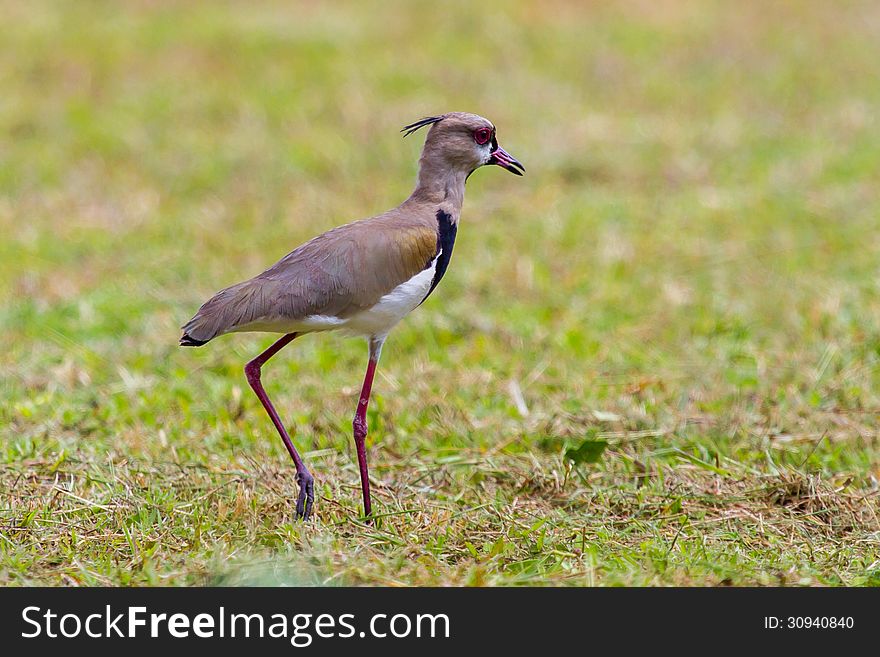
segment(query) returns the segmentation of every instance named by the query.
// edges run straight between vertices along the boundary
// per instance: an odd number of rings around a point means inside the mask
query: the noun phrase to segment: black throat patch
[[[453,222],[451,216],[441,209],[438,209],[436,215],[438,224],[437,245],[436,266],[433,279],[430,287],[422,302],[428,298],[444,275],[450,261],[457,233],[457,223]]]

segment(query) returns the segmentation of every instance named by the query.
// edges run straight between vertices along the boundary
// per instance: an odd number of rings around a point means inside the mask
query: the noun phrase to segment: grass
[[[878,230],[880,170],[880,11],[875,3],[505,2],[478,3],[316,3],[3,2],[6,29],[0,35],[0,419],[0,582],[23,585],[262,583],[514,585],[880,585],[880,294]],[[413,182],[420,140],[399,140],[398,127],[422,116],[455,109],[479,112],[497,123],[501,143],[529,168],[522,180],[495,168],[472,176],[452,266],[435,295],[392,334],[383,354],[370,413],[369,452],[379,521],[363,524],[350,424],[366,359],[366,344],[327,335],[299,339],[264,369],[264,380],[318,479],[315,522],[293,523],[294,473],[283,447],[244,380],[242,365],[269,343],[266,335],[227,336],[200,350],[177,348],[178,328],[208,294],[258,272],[310,236],[340,223],[382,211],[406,197]],[[589,437],[609,442],[598,463],[571,466],[563,454]]]

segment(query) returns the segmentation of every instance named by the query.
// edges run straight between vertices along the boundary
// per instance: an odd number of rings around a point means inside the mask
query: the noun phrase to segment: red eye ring
[[[492,132],[490,128],[480,128],[475,130],[473,134],[475,142],[480,145],[484,145],[489,142],[491,138]]]

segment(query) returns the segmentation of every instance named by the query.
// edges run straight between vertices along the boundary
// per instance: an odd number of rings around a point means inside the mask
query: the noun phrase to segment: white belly
[[[372,337],[385,337],[391,329],[422,302],[428,293],[435,274],[437,257],[430,266],[379,299],[375,305],[354,315],[344,318],[325,315],[311,315],[298,320],[282,320],[275,318],[255,321],[235,328],[233,332],[260,331],[284,333],[300,332],[304,333],[333,330],[342,330],[348,333]]]
[[[430,266],[409,280],[403,283],[384,296],[372,307],[346,319],[339,325],[332,327],[342,329],[348,332],[360,335],[383,337],[400,321],[420,304],[427,295],[434,277],[437,259]]]

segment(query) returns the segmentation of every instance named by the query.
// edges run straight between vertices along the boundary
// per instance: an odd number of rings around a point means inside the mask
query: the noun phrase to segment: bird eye
[[[488,128],[481,128],[474,131],[474,139],[477,144],[482,145],[487,144],[491,137],[491,130]]]

